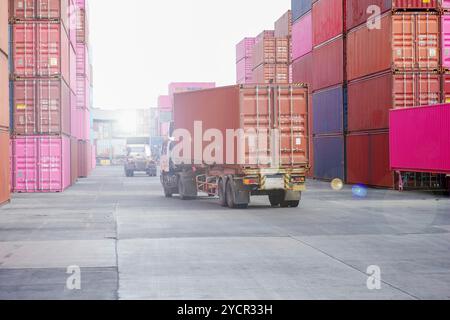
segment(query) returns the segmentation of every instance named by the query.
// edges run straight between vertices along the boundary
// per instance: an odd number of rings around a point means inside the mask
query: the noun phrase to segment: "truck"
[[[148,175],[152,177],[157,177],[157,164],[155,160],[152,155],[150,144],[149,145],[150,140],[147,138],[128,138],[127,140],[126,151],[127,155],[124,164],[124,169],[126,177],[133,177],[136,172],[144,172]]]
[[[306,190],[306,176],[309,169],[309,125],[308,121],[309,97],[307,84],[265,84],[263,85],[239,85],[175,94],[174,99],[174,118],[170,130],[170,138],[164,142],[161,154],[161,182],[165,196],[169,198],[177,193],[183,201],[195,199],[201,194],[218,198],[221,206],[238,209],[247,209],[253,196],[267,196],[272,207],[298,207],[301,200],[302,192]]]

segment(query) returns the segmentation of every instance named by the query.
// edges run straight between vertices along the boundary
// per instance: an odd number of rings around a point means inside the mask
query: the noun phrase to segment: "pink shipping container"
[[[450,10],[450,0],[441,0],[442,3],[441,4],[442,8],[448,10]]]
[[[161,111],[172,111],[172,106],[170,98],[168,95],[158,96],[158,109]]]
[[[344,22],[344,5],[345,1],[341,0],[319,0],[313,4],[312,12],[313,34],[313,47],[317,46],[325,42],[342,35],[345,29]]]
[[[7,55],[9,50],[8,49],[8,10],[4,9],[0,10],[0,51],[3,51],[4,54]],[[8,8],[8,0],[0,0],[0,7],[3,8]]]
[[[313,47],[312,40],[312,16],[311,12],[304,16],[296,22],[294,24],[292,28],[292,60],[296,60],[312,51]]]
[[[70,155],[71,151],[70,142],[70,138],[64,136],[60,137],[46,136],[26,136],[28,137],[12,138],[12,153],[13,157],[12,162],[12,183],[13,191],[23,193],[48,192],[61,192],[70,186],[71,180],[71,168]]]
[[[445,14],[441,16],[441,28],[442,56],[442,64],[444,69],[446,70],[450,70],[450,14]],[[450,0],[448,0],[446,4],[450,4]]]
[[[83,135],[83,126],[82,109],[78,109],[76,104],[77,102],[77,98],[75,93],[71,93],[71,136],[77,138],[77,140],[82,139]]]
[[[70,81],[69,72],[70,72],[69,51],[69,39],[61,23],[49,22],[21,22],[13,25],[13,34],[12,57],[14,66],[13,71],[14,76],[19,77],[50,77],[61,76],[68,82]]]
[[[94,145],[90,146],[92,147],[91,156],[92,162],[91,166],[92,170],[96,169],[97,165],[96,156],[96,146]]]
[[[391,166],[392,170],[401,171],[422,172],[450,174],[450,104],[430,106],[390,111],[390,150]]]
[[[77,76],[77,85],[76,89],[77,101],[77,108],[82,109],[86,109],[90,108],[90,85],[88,79],[85,77]]]
[[[70,47],[69,49],[70,69],[70,77],[69,86],[71,90],[71,91],[76,92],[77,87],[77,56],[76,52],[73,47]]]
[[[87,77],[89,81],[90,79],[90,74],[89,69],[90,71],[89,59],[88,46],[84,44],[77,44],[76,49],[76,72],[78,76],[82,76]]]
[[[236,45],[236,62],[238,62],[246,58],[251,58],[252,54],[253,47],[255,43],[255,38],[244,38],[243,40]]]
[[[244,58],[236,64],[236,73],[237,71],[236,79],[238,84],[249,84],[253,82],[252,71],[253,67],[252,66],[252,60],[248,58]]]

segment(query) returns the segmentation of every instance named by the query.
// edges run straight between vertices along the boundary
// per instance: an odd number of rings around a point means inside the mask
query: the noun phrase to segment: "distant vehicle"
[[[249,205],[251,196],[268,196],[272,207],[298,207],[306,184],[306,174],[309,169],[308,108],[308,88],[303,85],[283,85],[268,84],[234,86],[176,94],[174,100],[174,121],[170,132],[172,137],[164,143],[161,156],[161,181],[166,198],[178,193],[183,201],[195,199],[200,192],[212,197],[218,197],[220,205],[231,208],[245,209]],[[276,132],[275,136],[264,136],[260,141],[266,142],[265,150],[255,146],[254,140],[248,140],[248,144],[239,152],[232,152],[237,150],[235,142],[227,141],[213,152],[207,145],[212,140],[210,135],[205,141],[196,142],[198,137],[204,137],[197,132],[199,127],[208,132],[213,132],[225,138],[231,132],[250,130],[260,133],[265,131]],[[205,162],[201,154],[214,154],[217,158],[225,156],[227,160],[220,163],[216,161]],[[180,138],[175,135],[182,132],[190,133],[192,137]],[[277,159],[264,164],[262,159],[267,159],[268,154]],[[249,151],[250,145],[257,151],[252,155]],[[185,145],[183,152],[179,152],[179,145]],[[245,163],[235,160],[245,158]]]
[[[142,139],[140,142],[139,139],[134,138],[128,140],[127,145],[127,154],[124,166],[125,175],[128,177],[133,177],[136,172],[144,172],[148,175],[152,177],[157,177],[157,162],[153,159],[151,149],[148,140]]]

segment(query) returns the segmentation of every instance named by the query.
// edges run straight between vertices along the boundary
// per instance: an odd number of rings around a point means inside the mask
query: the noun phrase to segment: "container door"
[[[30,135],[35,134],[36,122],[36,80],[18,80],[13,82],[13,91],[14,89],[13,97],[14,101],[13,106],[13,119],[14,133],[20,135]]]
[[[25,138],[20,138],[14,139],[12,144],[13,164],[13,191],[18,192],[38,192],[38,161],[37,138],[33,137],[27,137]]]
[[[425,13],[415,14],[415,35],[416,51],[415,56],[417,57],[415,63],[417,68],[421,70],[433,70],[437,71],[439,69],[440,55],[440,45],[439,41],[440,37],[439,22],[439,16],[435,14]]]
[[[61,90],[61,81],[57,80],[52,80],[40,80],[38,83],[38,87],[37,91],[38,99],[37,112],[38,120],[37,129],[40,134],[59,134],[62,132],[61,123],[61,113],[63,104],[61,100],[62,95]]]
[[[412,70],[414,67],[416,59],[416,53],[414,41],[414,29],[415,25],[414,22],[415,20],[413,15],[406,13],[401,13],[392,16],[392,31],[393,53],[393,66],[395,70]]]
[[[54,137],[41,137],[39,140],[38,156],[39,160],[39,190],[43,192],[62,191],[62,156],[62,139]]]
[[[13,25],[13,35],[12,56],[15,76],[24,77],[32,77],[36,75],[36,68],[37,64],[36,57],[36,23],[33,22],[17,23]]]

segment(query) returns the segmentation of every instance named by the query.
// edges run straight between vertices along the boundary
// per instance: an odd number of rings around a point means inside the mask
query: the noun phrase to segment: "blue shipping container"
[[[347,89],[341,86],[313,93],[313,135],[338,134],[344,134],[346,129],[347,117]]]
[[[292,21],[294,22],[300,18],[305,14],[312,9],[312,0],[291,0]]]
[[[313,141],[314,147],[314,178],[324,180],[332,180],[338,178],[345,182],[345,139],[343,135],[337,136],[322,136],[314,137]]]

